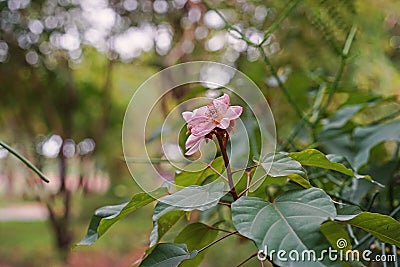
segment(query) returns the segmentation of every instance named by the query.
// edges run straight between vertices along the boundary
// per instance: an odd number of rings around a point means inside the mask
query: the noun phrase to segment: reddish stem
[[[230,166],[229,160],[226,149],[229,136],[228,131],[224,130],[215,129],[215,134],[217,138],[220,148],[223,159],[227,170],[228,182],[230,188],[230,192],[234,199],[235,201],[239,198],[235,189],[232,176],[232,172]]]

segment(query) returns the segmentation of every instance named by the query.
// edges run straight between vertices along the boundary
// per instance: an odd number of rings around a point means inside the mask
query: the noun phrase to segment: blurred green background
[[[364,112],[354,119],[355,124],[365,124],[399,111],[400,89],[400,6],[397,0],[335,1],[331,0],[281,1],[239,0],[235,1],[137,0],[1,0],[0,6],[0,139],[13,147],[40,168],[51,180],[51,184],[45,184],[4,149],[0,149],[0,266],[128,266],[141,257],[148,244],[148,237],[152,226],[150,206],[120,222],[93,246],[70,249],[84,235],[92,214],[96,208],[109,204],[116,204],[129,200],[132,194],[140,191],[130,175],[123,159],[121,140],[121,132],[125,109],[136,88],[151,75],[171,65],[194,60],[210,60],[234,66],[249,76],[260,87],[270,104],[277,124],[278,144],[283,145],[300,119],[293,105],[281,89],[274,74],[281,78],[298,109],[307,112],[321,85],[333,86],[341,65],[341,52],[352,26],[357,29],[355,38],[331,103],[320,117],[329,119],[337,108],[353,95],[368,101],[376,96],[391,97],[385,104]],[[207,257],[204,266],[214,266],[221,253],[232,261],[226,266],[231,266],[247,256],[250,244],[243,244],[240,249],[225,241]],[[203,95],[208,93],[190,87],[166,97],[162,103],[162,117],[181,99],[191,95]],[[248,45],[229,25],[243,33],[249,41],[256,43],[263,39],[264,33],[273,24],[273,29],[263,46],[272,64],[266,64],[257,49]],[[307,136],[316,132],[305,130],[293,141],[299,149],[312,145],[313,141]],[[374,149],[388,155],[394,151],[395,144],[390,142]],[[281,18],[283,10],[289,12]],[[378,162],[384,158],[376,156]]]

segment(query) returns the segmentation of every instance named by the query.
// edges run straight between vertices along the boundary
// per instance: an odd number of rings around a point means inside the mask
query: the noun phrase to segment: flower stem
[[[224,131],[217,131],[215,135],[216,135],[220,148],[227,172],[228,183],[230,188],[230,192],[235,200],[237,200],[238,196],[233,182],[232,173],[230,166],[229,160],[226,149],[227,143],[229,137],[228,133],[225,129]]]

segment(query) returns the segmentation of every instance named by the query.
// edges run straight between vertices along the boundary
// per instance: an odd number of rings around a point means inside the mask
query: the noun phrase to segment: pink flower
[[[243,108],[239,106],[230,106],[230,97],[225,93],[224,95],[212,101],[209,105],[198,108],[191,112],[189,111],[181,113],[183,117],[188,124],[188,129],[191,134],[186,142],[186,149],[188,149],[185,155],[191,155],[200,149],[206,140],[205,136],[211,132],[214,128],[227,129],[234,125],[234,120],[240,116],[243,110]]]

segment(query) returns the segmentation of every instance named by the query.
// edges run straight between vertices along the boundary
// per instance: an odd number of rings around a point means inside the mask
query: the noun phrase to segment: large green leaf
[[[194,162],[185,167],[186,170],[179,172],[175,174],[175,184],[181,186],[185,187],[191,185],[201,185],[205,181],[207,177],[213,176],[217,177],[219,175],[209,167],[207,167],[207,164],[203,162]],[[224,162],[222,157],[218,157],[210,164],[220,173],[222,173],[224,168]],[[194,171],[200,169],[200,171]]]
[[[288,156],[284,153],[281,152],[273,154],[275,153],[268,154],[262,158],[260,165],[267,171],[269,176],[274,177],[287,177],[293,181],[306,188],[310,188],[311,186],[308,180],[306,172],[299,162]]]
[[[315,250],[317,258],[319,252],[324,249],[328,249],[329,244],[320,231],[320,224],[328,219],[336,217],[336,210],[330,198],[325,192],[320,189],[314,188],[288,191],[282,194],[272,203],[256,197],[242,197],[232,204],[232,220],[238,232],[254,241],[258,249],[264,249],[267,245],[268,254],[277,265],[284,266],[322,266],[336,266],[334,262],[298,261],[282,261],[273,256],[272,251],[284,250],[288,253],[291,251],[297,251],[300,255],[307,250]]]
[[[338,158],[331,155],[328,157],[321,152],[315,149],[309,149],[299,152],[292,152],[287,155],[296,160],[302,164],[302,165],[309,166],[317,167],[330,170],[336,171],[344,174],[350,176],[357,178],[365,178],[370,180],[372,178],[368,176],[360,176],[351,169],[340,163],[333,161]],[[331,157],[332,161],[329,159]]]
[[[193,185],[193,186],[186,187],[179,191],[173,194],[162,197],[155,207],[153,217],[153,229],[150,235],[150,246],[154,246],[159,239],[158,221],[160,217],[169,212],[175,210],[190,211],[194,210],[198,210],[203,211],[208,209],[217,205],[221,197],[225,195],[227,191],[226,185],[223,182],[219,183],[213,183],[202,186]]]
[[[129,214],[146,205],[152,202],[157,198],[161,197],[167,194],[168,192],[166,188],[162,187],[148,194],[146,193],[139,193],[134,195],[130,201],[119,205],[107,206],[102,207],[96,210],[92,218],[86,236],[76,245],[90,245],[100,238],[112,225]]]
[[[193,250],[192,252],[189,252],[187,246],[184,244],[166,243],[162,243],[157,245],[154,249],[142,262],[138,267],[176,267],[182,262],[186,260],[194,258],[197,254],[197,251]]]
[[[218,230],[210,229],[207,225],[200,223],[194,223],[186,226],[177,236],[174,241],[176,243],[185,243],[189,250],[198,250],[204,247],[210,243],[215,240],[218,235]],[[190,260],[184,262],[179,266],[184,267],[194,267],[199,265],[202,261],[204,259],[205,253],[201,253],[194,258]]]
[[[400,223],[393,218],[389,216],[376,213],[364,212],[360,212],[357,216],[350,220],[344,223],[349,224],[353,226],[364,230],[373,235],[382,241],[388,243],[395,245],[400,248]]]

